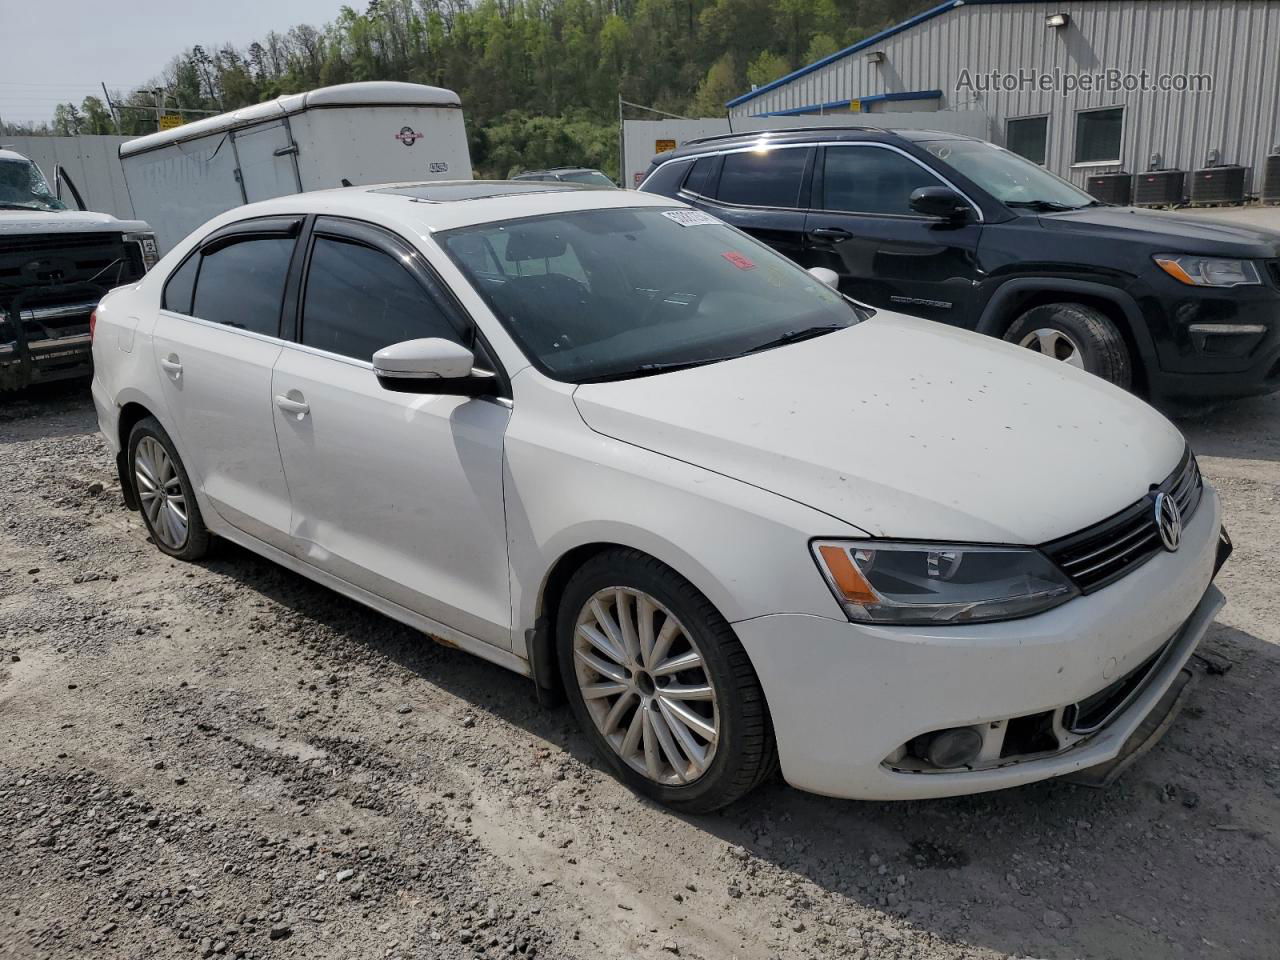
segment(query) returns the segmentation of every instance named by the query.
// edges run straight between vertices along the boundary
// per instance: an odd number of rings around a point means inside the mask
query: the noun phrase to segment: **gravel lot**
[[[198,566],[174,563],[147,544],[138,516],[126,511],[83,384],[0,404],[0,957],[408,957],[955,958],[1022,957],[1269,958],[1280,954],[1280,397],[1241,403],[1180,421],[1224,499],[1237,552],[1219,579],[1230,600],[1203,649],[1209,668],[1167,738],[1107,791],[1054,782],[975,798],[891,805],[823,800],[774,783],[717,817],[679,818],[635,797],[597,769],[567,710],[540,711],[527,681],[445,647],[226,543]]]

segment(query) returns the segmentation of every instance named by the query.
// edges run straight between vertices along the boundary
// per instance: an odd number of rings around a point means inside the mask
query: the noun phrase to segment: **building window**
[[[1044,165],[1046,161],[1047,145],[1047,130],[1048,118],[1044,116],[1018,119],[1012,119],[1007,122],[1006,137],[1006,148],[1037,164]]]
[[[1077,114],[1074,162],[1078,164],[1119,162],[1121,155],[1121,147],[1123,123],[1123,108],[1082,111]]]

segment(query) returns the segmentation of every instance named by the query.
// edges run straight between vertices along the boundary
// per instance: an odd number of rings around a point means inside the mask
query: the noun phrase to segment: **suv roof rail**
[[[764,134],[779,134],[802,133],[813,131],[836,129],[856,131],[864,131],[895,132],[889,129],[864,125],[834,124],[829,126],[822,125],[739,131],[700,137],[685,141],[683,146],[739,137]]]

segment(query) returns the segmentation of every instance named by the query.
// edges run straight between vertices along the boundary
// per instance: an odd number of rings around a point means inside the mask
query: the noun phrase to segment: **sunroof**
[[[588,189],[576,184],[545,182],[466,181],[464,182],[428,183],[383,188],[372,192],[405,196],[432,202],[444,202],[495,197],[519,194],[543,192],[558,192],[571,190]]]

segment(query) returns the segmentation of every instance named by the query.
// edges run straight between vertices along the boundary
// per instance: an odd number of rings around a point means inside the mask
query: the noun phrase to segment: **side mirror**
[[[946,187],[921,187],[912,192],[909,203],[912,210],[925,215],[953,221],[967,219],[971,212],[971,207],[958,193]]]
[[[496,390],[497,378],[493,373],[474,370],[474,353],[459,344],[440,338],[422,338],[389,345],[376,352],[372,360],[375,375],[383,388],[393,392],[476,397],[493,394]]]
[[[807,272],[812,276],[821,282],[834,289],[838,289],[839,278],[839,274],[835,271],[825,267],[818,266],[809,268]]]

